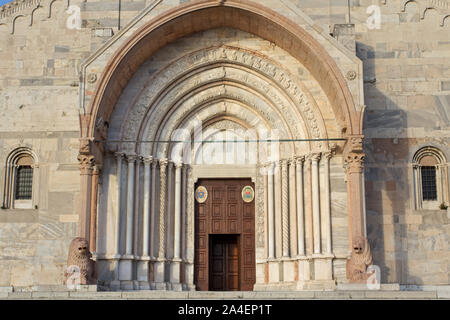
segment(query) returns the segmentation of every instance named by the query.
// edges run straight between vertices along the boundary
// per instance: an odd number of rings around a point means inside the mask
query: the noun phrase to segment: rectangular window
[[[32,186],[33,172],[33,168],[30,166],[19,166],[17,169],[16,186],[15,195],[15,199],[18,200],[31,200],[32,198]]]
[[[433,166],[423,166],[422,168],[421,166],[422,186],[422,190],[423,200],[431,200],[429,201],[437,200],[437,196],[436,175],[436,168]]]

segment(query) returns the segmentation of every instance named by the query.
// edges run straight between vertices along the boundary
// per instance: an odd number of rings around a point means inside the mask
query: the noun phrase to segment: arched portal
[[[355,106],[353,97],[335,61],[311,34],[272,10],[249,1],[194,1],[167,11],[144,24],[116,49],[103,71],[82,121],[80,160],[82,167],[82,201],[80,219],[80,236],[96,235],[97,260],[101,266],[100,280],[114,288],[191,290],[195,288],[194,269],[198,266],[199,226],[194,214],[197,202],[194,189],[199,179],[250,179],[254,185],[254,212],[249,212],[254,218],[255,262],[255,289],[273,286],[303,289],[313,285],[332,286],[354,237],[364,235],[364,210],[361,180],[362,141],[360,121],[361,113]],[[335,180],[344,180],[343,162],[347,160],[347,190],[341,188]],[[98,185],[91,177],[94,163],[101,172]],[[341,207],[348,208],[348,223],[339,218]],[[97,231],[91,218],[98,214]],[[328,139],[348,139],[347,143],[332,141]],[[224,218],[224,226],[233,219]]]

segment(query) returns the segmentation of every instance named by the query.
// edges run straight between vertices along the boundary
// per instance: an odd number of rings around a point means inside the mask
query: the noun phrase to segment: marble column
[[[311,156],[311,160],[312,192],[313,222],[313,234],[314,250],[314,254],[321,254],[321,233],[320,210],[320,197],[319,174],[319,164],[320,154],[316,153]]]
[[[78,229],[78,236],[87,239],[89,242],[90,236],[90,222],[91,206],[92,184],[92,173],[95,160],[93,155],[85,154],[80,154],[78,158],[80,170],[81,188],[80,192],[81,200]]]
[[[185,276],[185,289],[191,291],[195,291],[194,278],[194,253],[195,249],[194,240],[195,236],[194,232],[195,216],[194,212],[195,208],[194,189],[194,185],[195,183],[192,170],[192,166],[187,165],[185,166],[186,172],[186,177],[187,181],[186,186],[186,207],[185,224],[186,231],[185,238],[186,236],[185,251],[185,268],[184,272]]]
[[[121,256],[120,248],[121,234],[121,218],[122,194],[121,196],[122,188],[122,165],[124,154],[120,152],[115,153],[116,161],[116,167],[117,189],[117,205],[115,217],[114,231],[115,235],[115,243],[114,254],[115,258],[114,277],[113,283],[111,284],[112,288],[120,288],[119,277],[119,268],[120,270],[119,260]]]
[[[282,174],[282,232],[282,254],[284,258],[289,257],[289,193],[288,186],[289,188],[288,179],[288,164],[286,159],[281,162]]]
[[[130,289],[134,289],[133,276],[133,261],[134,257],[133,253],[134,231],[134,208],[135,200],[134,196],[135,178],[135,164],[137,157],[136,155],[126,155],[127,167],[127,182],[126,205],[126,221],[125,244],[125,254],[120,261],[120,273],[119,278],[121,281],[121,289],[129,290]]]
[[[155,258],[155,240],[156,242],[155,235],[157,230],[156,221],[155,223],[157,212],[156,199],[156,192],[157,174],[156,176],[157,171],[158,161],[152,159],[151,186],[151,191],[150,214],[150,249],[149,254],[152,260],[156,259]]]
[[[296,163],[294,158],[289,161],[289,219],[290,237],[289,235],[290,241],[290,257],[295,257],[298,253],[298,244],[297,237],[298,239],[297,224],[297,212],[296,189]]]
[[[143,191],[143,216],[142,225],[143,223],[142,232],[142,254],[138,266],[137,270],[138,280],[140,283],[140,289],[150,289],[149,281],[150,265],[150,253],[149,249],[150,239],[150,225],[151,205],[150,200],[151,178],[151,172],[152,156],[148,157],[143,157],[144,168]]]
[[[135,163],[137,159],[137,155],[128,155],[127,158],[128,169],[127,172],[127,199],[126,222],[126,247],[125,256],[133,256],[133,243],[134,221],[134,197],[135,183],[134,185],[135,179]]]
[[[143,219],[142,254],[143,257],[149,257],[150,255],[149,249],[150,237],[150,219],[151,211],[150,204],[151,206],[150,200],[151,178],[151,171],[152,157],[143,157],[144,167],[144,175],[143,188],[144,186],[143,195]]]
[[[324,165],[324,213],[323,217],[324,219],[323,223],[325,228],[324,229],[326,246],[325,253],[331,256],[332,252],[332,241],[331,218],[330,195],[331,192],[330,187],[330,160],[332,156],[332,152],[328,152],[323,155]]]
[[[362,192],[362,183],[363,163],[365,155],[361,153],[349,153],[347,156],[347,178],[349,202],[349,208],[351,213],[350,218],[350,226],[352,239],[352,243],[359,237],[364,237],[365,232],[364,219]]]
[[[305,238],[304,205],[304,198],[303,175],[303,166],[305,158],[303,156],[296,159],[296,177],[297,187],[296,191],[297,195],[297,222],[298,244],[298,256],[305,256]]]
[[[159,244],[158,257],[155,264],[155,268],[154,272],[156,289],[161,290],[167,289],[167,285],[165,279],[166,252],[166,210],[167,206],[166,202],[167,196],[167,172],[168,160],[166,159],[159,160],[160,170],[160,197],[159,220]]]
[[[99,172],[99,166],[95,165],[92,172],[92,187],[91,202],[90,225],[90,240],[89,238],[90,252],[92,253],[96,252],[97,229],[97,210],[98,194]]]
[[[175,181],[174,214],[174,253],[170,273],[170,280],[173,290],[181,290],[182,288],[180,282],[180,275],[181,253],[181,186],[182,182],[181,179],[182,163],[175,163]]]
[[[268,259],[275,259],[275,221],[274,198],[274,164],[270,162],[268,169],[268,227]]]
[[[275,258],[282,258],[282,200],[281,202],[282,194],[282,187],[281,174],[280,161],[275,162],[274,175],[274,196],[275,218],[275,224],[274,222],[275,230]]]

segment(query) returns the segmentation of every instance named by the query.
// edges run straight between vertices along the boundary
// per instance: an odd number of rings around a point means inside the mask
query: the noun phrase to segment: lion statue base
[[[347,278],[350,283],[366,283],[368,278],[374,273],[368,272],[367,268],[373,264],[372,254],[371,253],[370,246],[367,239],[362,237],[357,237],[353,244],[352,253],[350,259],[347,260],[346,268],[346,272]]]
[[[65,284],[69,287],[74,287],[78,285],[92,285],[97,284],[97,278],[95,261],[92,260],[91,255],[89,251],[89,244],[86,239],[81,237],[77,237],[72,240],[69,247],[68,259],[67,264],[67,268],[64,274],[65,278]]]

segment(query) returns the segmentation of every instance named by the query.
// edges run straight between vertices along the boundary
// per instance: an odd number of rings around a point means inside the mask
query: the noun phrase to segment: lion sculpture
[[[95,262],[91,258],[91,254],[89,251],[89,242],[84,238],[78,237],[74,238],[70,244],[67,265],[67,269],[65,272],[66,285],[89,285],[96,284],[96,273]]]
[[[372,273],[367,272],[367,267],[373,264],[372,256],[369,243],[367,239],[362,237],[357,237],[354,242],[351,257],[347,261],[347,265],[346,270],[347,278],[350,282],[355,283],[365,283]]]

